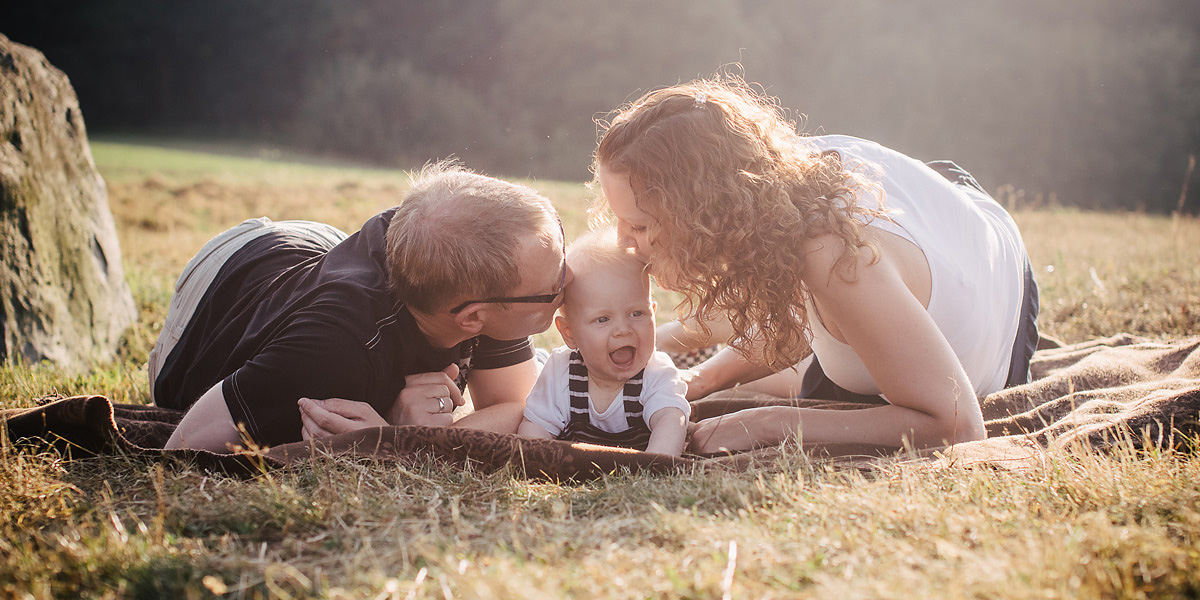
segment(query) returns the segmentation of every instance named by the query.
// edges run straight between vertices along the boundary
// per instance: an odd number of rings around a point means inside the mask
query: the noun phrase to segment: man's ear
[[[554,321],[555,325],[564,341],[567,346],[572,349],[578,349],[577,343],[576,345],[571,334],[569,325],[566,320],[562,315],[556,315]]]
[[[479,335],[485,323],[487,306],[481,303],[468,304],[463,310],[454,315],[456,325],[465,332],[469,333],[473,337]]]

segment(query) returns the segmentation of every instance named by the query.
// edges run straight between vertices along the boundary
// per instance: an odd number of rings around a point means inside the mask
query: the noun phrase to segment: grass
[[[1200,462],[1184,452],[1117,449],[1105,455],[1078,449],[1055,452],[1042,468],[1023,472],[894,464],[869,472],[832,471],[797,452],[748,472],[648,476],[617,473],[591,483],[567,484],[524,481],[507,472],[479,473],[435,463],[401,465],[362,459],[326,458],[246,479],[216,476],[182,463],[155,463],[124,455],[82,459],[19,450],[0,439],[0,596],[23,598],[258,598],[492,598],[1089,597],[1200,597]],[[197,248],[213,234],[249,216],[324,220],[348,231],[400,198],[408,180],[398,171],[347,169],[111,142],[92,145],[97,164],[109,183],[109,198],[141,320],[125,335],[117,362],[74,376],[44,365],[0,367],[0,407],[28,406],[45,393],[101,393],[119,402],[146,402],[145,358],[161,325],[174,277]],[[1200,332],[1200,222],[1147,215],[1017,209],[1042,289],[1042,329],[1069,342],[1126,331],[1164,340]],[[582,231],[589,192],[579,184],[533,181],[563,212],[570,237]]]
[[[1042,295],[1039,329],[1064,340],[1079,341],[1128,331],[1158,339],[1194,335],[1200,330],[1200,221],[1193,218],[1173,218],[1135,213],[1114,214],[1061,210],[1018,211],[1015,217],[1025,237]]]

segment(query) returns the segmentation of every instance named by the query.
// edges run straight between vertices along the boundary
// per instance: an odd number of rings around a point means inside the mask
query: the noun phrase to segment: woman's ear
[[[561,314],[555,316],[554,323],[564,342],[570,349],[578,349],[577,345],[574,341],[570,331],[570,327],[566,319]]]

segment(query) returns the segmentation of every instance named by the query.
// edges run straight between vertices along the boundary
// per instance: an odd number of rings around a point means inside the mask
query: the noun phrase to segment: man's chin
[[[530,335],[534,335],[546,332],[552,327],[553,323],[553,313],[544,323],[540,324],[540,328],[535,332]]]

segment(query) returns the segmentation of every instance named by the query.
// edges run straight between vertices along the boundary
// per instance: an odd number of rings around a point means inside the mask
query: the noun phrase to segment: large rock
[[[103,180],[97,171],[90,152],[78,100],[65,74],[51,65],[39,51],[15,43],[0,34],[0,356],[31,363],[47,359],[72,372],[112,358],[121,334],[136,318],[135,304],[124,278],[120,250]]]

